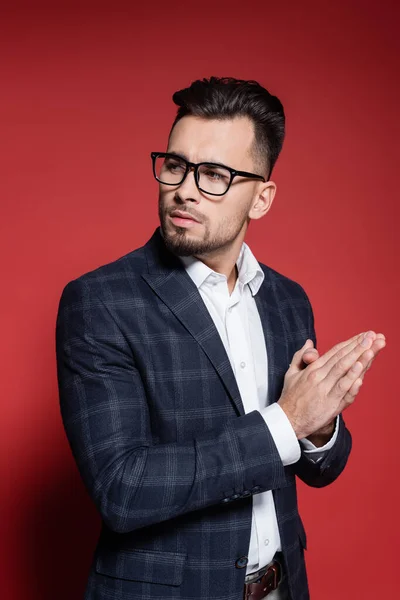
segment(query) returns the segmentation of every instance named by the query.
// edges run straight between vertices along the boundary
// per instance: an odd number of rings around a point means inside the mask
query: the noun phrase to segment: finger
[[[374,353],[371,347],[360,355],[357,360],[361,363],[362,367],[362,375],[364,375],[366,370],[368,366],[374,358]]]
[[[370,349],[363,353],[359,359],[359,362],[361,362],[364,368],[360,376],[363,381],[366,372],[371,368],[372,364],[379,353],[386,345],[386,343],[383,339],[378,340],[379,344],[373,344]],[[373,351],[375,353],[372,355]]]
[[[365,336],[371,337],[375,336],[375,332],[369,331],[358,334],[347,340],[339,343],[334,346],[328,351],[319,357],[318,362],[314,362],[314,368],[320,368],[335,356],[336,354],[341,353],[341,355],[345,354],[351,349],[357,346],[358,342],[359,344]]]
[[[305,351],[310,349],[313,348],[313,342],[311,339],[307,339],[304,345],[294,354],[291,362],[289,366],[289,371],[294,372],[301,370],[302,366],[303,359],[303,355]]]
[[[375,340],[370,349],[366,351],[362,354],[358,360],[362,363],[364,372],[370,368],[374,359],[379,353],[386,345],[385,340],[381,339],[377,339],[379,340]]]
[[[377,338],[374,342],[371,348],[372,348],[373,351],[375,356],[386,346],[386,339],[384,338]]]
[[[346,396],[348,401],[352,401],[356,395],[349,394],[350,391],[354,384],[359,380],[361,381],[361,384],[359,383],[354,387],[358,394],[358,386],[363,384],[362,383],[361,375],[362,371],[362,366],[360,362],[356,361],[352,365],[336,382],[328,394],[337,398],[343,401]]]
[[[373,341],[369,332],[364,336],[360,336],[349,344],[343,347],[339,350],[327,361],[318,369],[319,359],[310,366],[310,370],[317,370],[312,376],[317,382],[324,380],[330,391],[334,387],[338,380],[342,378],[363,353],[363,352],[371,347]],[[360,366],[362,371],[363,365]],[[372,331],[372,335],[376,335]]]
[[[355,380],[355,381],[349,390],[345,395],[341,401],[340,406],[340,412],[343,410],[348,406],[353,403],[360,390],[362,385],[363,385],[363,379],[360,377]]]
[[[353,383],[351,387],[346,393],[344,397],[346,398],[345,402],[352,402],[359,391],[360,387],[363,383],[364,376],[366,371],[371,365],[377,353],[382,350],[386,343],[384,339],[380,337],[379,339],[372,343],[371,347],[363,352],[356,361],[346,374],[342,381],[339,379],[330,392],[336,395],[341,393],[341,391],[346,389],[349,380],[354,374],[358,374],[358,378]],[[332,375],[335,370],[338,374],[341,368],[345,368],[356,355],[358,348],[355,348],[341,359],[332,369],[330,374]],[[372,349],[372,345],[375,345],[375,355]],[[371,344],[371,338],[368,338],[370,342]]]
[[[365,370],[361,373],[360,378],[364,383],[364,379],[366,372],[366,370]],[[350,390],[351,392],[351,389]]]
[[[373,342],[371,337],[367,336],[361,342],[357,342],[345,355],[347,348],[340,351],[325,364],[319,371],[323,378],[325,383],[330,391],[329,393],[335,393],[336,387],[338,383],[349,371],[356,363],[360,366],[356,368],[359,377],[363,370],[363,365],[358,359],[370,348]],[[367,353],[368,361],[373,357],[372,352],[368,355]],[[328,368],[330,372],[326,372]]]
[[[319,358],[319,353],[317,349],[315,348],[310,348],[305,351],[302,357],[303,362],[307,364],[310,364]]]
[[[368,364],[364,370],[361,374],[360,376],[362,380],[363,380],[366,373],[370,368],[373,362],[375,357],[371,359]]]

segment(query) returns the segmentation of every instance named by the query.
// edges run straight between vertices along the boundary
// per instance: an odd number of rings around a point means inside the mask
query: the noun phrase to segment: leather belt
[[[246,576],[247,583],[245,583],[243,600],[260,600],[266,597],[269,593],[277,588],[282,577],[282,571],[280,563],[277,560],[273,560],[270,564],[253,574]]]

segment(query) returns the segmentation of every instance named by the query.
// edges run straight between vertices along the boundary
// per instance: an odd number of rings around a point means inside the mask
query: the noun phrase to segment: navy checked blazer
[[[320,462],[311,462],[303,452],[297,463],[284,467],[268,427],[258,410],[245,414],[235,377],[221,339],[200,294],[178,258],[167,250],[158,227],[146,245],[67,283],[61,294],[56,323],[56,356],[61,413],[68,440],[83,481],[103,520],[86,587],[85,600],[177,599],[182,600],[242,600],[251,529],[252,495],[268,490],[273,492],[291,600],[307,600],[309,596],[304,557],[307,539],[297,508],[296,475],[310,486],[321,487],[333,482],[344,468],[351,448],[351,436],[340,416],[338,439]],[[269,403],[279,400],[285,374],[293,355],[309,337],[316,343],[311,305],[302,287],[262,263],[265,279],[255,297],[263,328],[268,356],[268,385]]]

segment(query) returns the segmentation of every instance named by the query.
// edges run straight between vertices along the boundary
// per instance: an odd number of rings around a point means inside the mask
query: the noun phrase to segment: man
[[[321,487],[333,482],[345,467],[352,443],[341,413],[353,401],[375,356],[385,345],[384,335],[370,331],[345,340],[321,356],[317,352],[311,305],[301,286],[257,261],[244,240],[249,223],[268,214],[277,188],[269,178],[284,141],[284,113],[280,101],[255,82],[213,78],[196,82],[172,96],[179,109],[169,137],[167,152],[152,152],[154,174],[159,183],[159,227],[143,247],[68,283],[62,293],[57,319],[56,341],[61,411],[67,436],[84,482],[102,517],[102,529],[94,556],[85,596],[86,600],[125,600],[151,598],[240,600],[244,598],[304,600],[309,597],[304,558],[306,537],[297,508],[295,476],[312,486]]]

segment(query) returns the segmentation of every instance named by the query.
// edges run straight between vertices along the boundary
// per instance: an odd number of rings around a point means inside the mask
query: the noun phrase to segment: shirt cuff
[[[339,426],[339,416],[337,416],[335,422],[335,428],[331,438],[326,444],[320,447],[315,446],[311,441],[306,438],[299,439],[299,441],[302,446],[304,453],[310,454],[327,451],[333,446],[336,440],[338,434]]]
[[[300,459],[301,453],[300,445],[293,428],[288,418],[283,410],[277,403],[273,403],[260,411],[272,436],[283,464],[285,466],[295,463]]]

